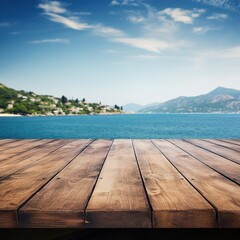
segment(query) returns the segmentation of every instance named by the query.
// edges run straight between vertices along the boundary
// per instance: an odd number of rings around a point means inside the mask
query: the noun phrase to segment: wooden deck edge
[[[18,226],[18,219],[17,214],[15,210],[0,210],[0,228],[17,228]]]
[[[31,211],[25,211],[21,210],[20,212],[19,210],[19,222],[20,228],[83,228],[84,226],[84,211]]]
[[[201,210],[157,210],[153,211],[153,227],[156,228],[215,228],[217,227],[217,223],[216,214],[214,209],[205,209]]]
[[[85,219],[87,229],[88,228],[151,228],[152,226],[151,213],[147,211],[116,211],[113,210],[109,211],[87,211]]]
[[[219,228],[240,228],[240,210],[232,211],[221,211],[221,209],[218,213],[218,224]]]

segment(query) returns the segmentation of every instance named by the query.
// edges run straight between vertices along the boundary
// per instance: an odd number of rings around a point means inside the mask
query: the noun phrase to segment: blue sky
[[[155,102],[162,102],[182,95],[191,96],[205,93],[219,86],[240,89],[240,0],[108,0],[67,0],[63,1],[11,0],[1,0],[0,15],[0,81],[10,87],[20,89],[58,96],[64,95],[70,98],[85,98],[89,101],[123,105],[132,102],[143,104]]]

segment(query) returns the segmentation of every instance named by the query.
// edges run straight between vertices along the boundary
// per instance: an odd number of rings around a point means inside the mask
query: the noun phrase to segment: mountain
[[[137,104],[133,103],[129,103],[125,105],[124,104],[123,109],[124,111],[129,112],[135,113],[136,112],[143,108],[144,106]]]
[[[127,112],[135,113],[139,111],[144,108],[153,107],[159,104],[160,103],[153,103],[145,105],[142,105],[134,103],[129,103],[125,105],[124,104],[123,109],[126,113]]]
[[[67,97],[63,96],[60,98],[48,95],[39,95],[32,92],[22,91],[24,90],[19,91],[8,87],[0,83],[0,113],[6,113],[24,115],[61,115],[74,114],[78,115],[83,114],[112,114],[123,113],[120,107],[116,105],[113,107],[99,103],[94,103],[86,102],[85,97],[81,101],[77,99],[67,99]]]
[[[240,113],[240,90],[231,89],[227,88],[219,87],[208,93],[193,97],[186,97],[184,96],[164,102],[165,103],[160,103],[152,107],[141,108],[138,112],[141,113]]]

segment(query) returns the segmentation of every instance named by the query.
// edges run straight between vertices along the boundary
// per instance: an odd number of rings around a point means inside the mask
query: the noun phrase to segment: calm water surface
[[[0,138],[15,138],[19,139],[36,138],[115,138],[174,138],[227,138],[240,139],[240,114],[154,114],[150,115],[144,114],[130,114],[128,115],[98,115],[76,116],[36,117],[0,117]]]

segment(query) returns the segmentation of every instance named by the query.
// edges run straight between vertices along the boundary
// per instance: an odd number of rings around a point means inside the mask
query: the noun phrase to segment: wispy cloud
[[[95,34],[107,37],[117,37],[124,36],[125,34],[124,32],[120,30],[115,28],[109,27],[99,24],[97,25],[91,26],[92,29]]]
[[[8,27],[13,25],[9,22],[0,22],[0,27]]]
[[[207,19],[212,20],[224,20],[228,18],[228,15],[220,13],[216,13],[212,14],[212,15],[207,17]]]
[[[59,2],[55,1],[51,1],[46,3],[37,5],[39,8],[43,9],[44,13],[48,18],[51,21],[59,23],[65,26],[66,27],[76,30],[84,30],[88,29],[92,30],[95,34],[101,35],[106,37],[117,36],[123,36],[124,33],[122,31],[115,28],[105,26],[101,23],[97,24],[90,24],[85,22],[81,20],[76,16],[76,13],[73,13],[64,8],[62,4]],[[67,12],[67,16],[62,15]],[[90,15],[88,14],[82,14],[85,15]],[[79,12],[77,15],[80,15]]]
[[[158,53],[159,51],[173,49],[176,47],[174,45],[167,42],[156,39],[146,38],[114,38],[113,41],[125,44],[133,47],[138,48],[152,52]]]
[[[207,5],[214,6],[220,8],[237,12],[240,12],[240,10],[239,1],[231,0],[193,0],[191,1],[202,3]]]
[[[132,56],[132,58],[140,60],[144,60],[142,61],[147,60],[156,60],[161,59],[161,57],[156,55],[135,55],[137,56]]]
[[[63,3],[61,3],[57,1],[47,1],[49,2],[41,3],[37,6],[47,12],[58,13],[66,13],[67,11],[62,4]]]
[[[120,2],[116,0],[112,0],[110,5],[113,6],[121,5],[121,3]]]
[[[193,33],[200,35],[207,33],[209,30],[212,30],[208,27],[193,27]]]
[[[133,16],[129,16],[128,19],[130,22],[135,23],[141,23],[145,21],[145,18],[143,16],[139,15],[131,15]]]
[[[68,39],[54,38],[56,39],[47,39],[37,40],[31,41],[28,43],[33,44],[38,44],[53,43],[62,43],[66,44],[70,42],[69,41]]]
[[[142,0],[112,0],[110,5],[113,6],[133,6],[138,7],[142,2]]]
[[[173,19],[173,21],[178,22],[184,23],[187,24],[192,24],[194,19],[195,18],[199,17],[202,14],[206,12],[206,10],[202,9],[185,10],[180,8],[167,8],[159,12],[159,15],[161,19],[163,19],[167,16]]]
[[[77,30],[82,30],[90,28],[92,28],[93,27],[85,23],[81,22],[78,22],[75,17],[74,20],[68,17],[65,17],[57,14],[51,13],[44,13],[50,18],[48,19],[54,22],[60,23],[72,29]]]

